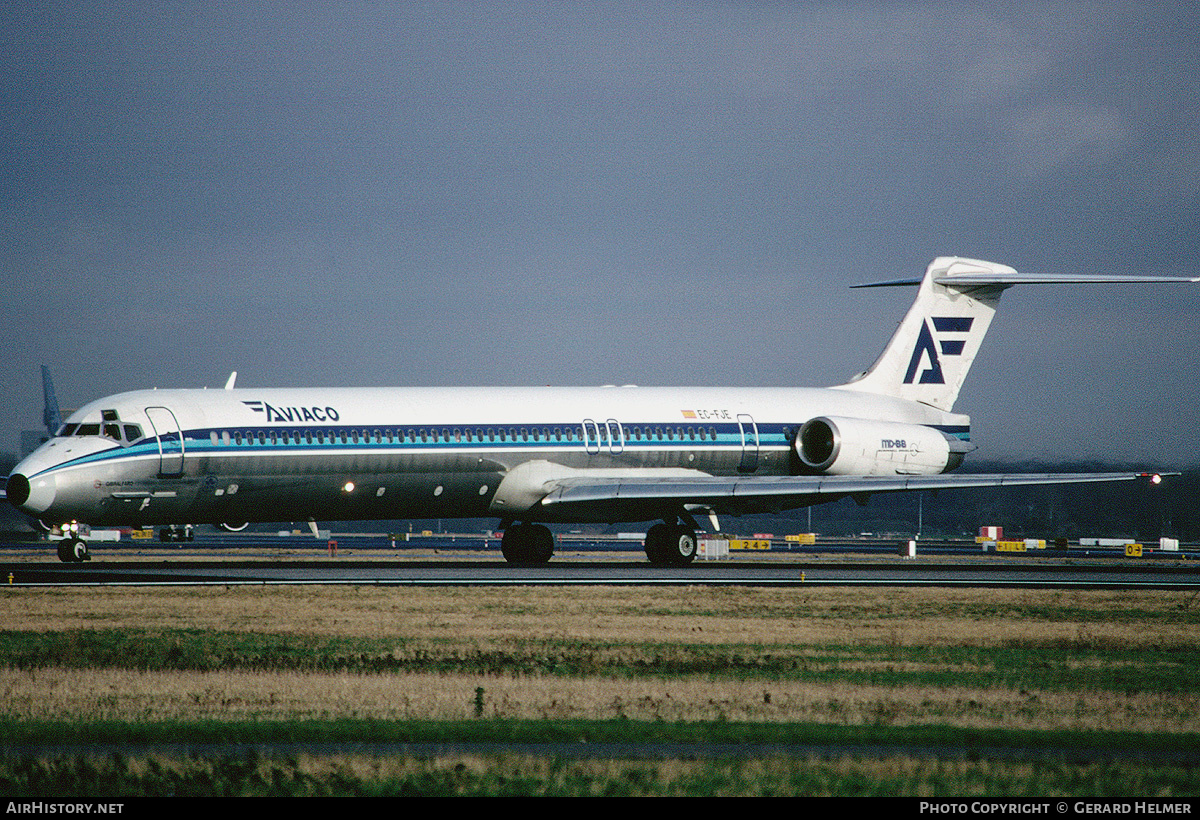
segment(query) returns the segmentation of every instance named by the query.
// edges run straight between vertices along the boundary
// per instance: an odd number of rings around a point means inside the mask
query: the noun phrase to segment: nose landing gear
[[[77,537],[68,537],[58,542],[57,553],[59,560],[65,563],[81,562],[91,560],[90,554],[88,550],[86,542]]]

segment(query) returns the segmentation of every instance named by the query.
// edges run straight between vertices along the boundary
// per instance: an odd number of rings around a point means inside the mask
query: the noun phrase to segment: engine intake
[[[963,455],[974,447],[929,426],[843,417],[815,417],[800,428],[794,443],[795,453],[808,471],[833,475],[926,475],[942,473],[956,468],[962,463]]]

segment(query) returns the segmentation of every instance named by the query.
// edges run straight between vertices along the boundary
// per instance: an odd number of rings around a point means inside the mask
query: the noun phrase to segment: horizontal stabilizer
[[[928,267],[924,276],[863,284],[854,287],[920,286],[914,301],[881,357],[868,369],[838,388],[901,398],[950,412],[987,332],[1003,292],[1011,286],[1029,284],[1085,285],[1090,284],[1167,284],[1200,282],[1200,277],[1191,278],[1170,276],[1027,274],[1005,265],[959,257],[938,257]]]
[[[934,283],[945,286],[1000,286],[1004,287],[1028,284],[1147,284],[1200,283],[1200,277],[1145,276],[1137,275],[1105,275],[1083,276],[1064,274],[1038,274],[984,270],[975,271],[968,270],[936,274],[931,278]],[[855,285],[851,288],[863,288],[919,286],[924,278],[908,278]]]

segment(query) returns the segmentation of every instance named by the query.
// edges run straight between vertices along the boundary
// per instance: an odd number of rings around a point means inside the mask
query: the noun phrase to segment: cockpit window
[[[68,423],[59,428],[57,435],[61,437],[70,437],[101,436],[125,444],[131,444],[141,440],[144,436],[141,426],[137,424],[127,423],[121,424],[106,420],[101,423]],[[115,415],[115,411],[105,411],[106,415],[110,413]]]

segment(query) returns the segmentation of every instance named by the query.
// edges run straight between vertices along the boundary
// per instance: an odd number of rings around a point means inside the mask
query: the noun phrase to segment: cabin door
[[[737,417],[742,447],[742,457],[738,468],[740,473],[752,473],[757,470],[759,461],[759,434],[757,426],[751,415],[739,413]]]
[[[157,439],[160,458],[159,478],[176,478],[182,476],[184,463],[185,447],[181,428],[173,412],[165,407],[147,407],[146,412]]]

